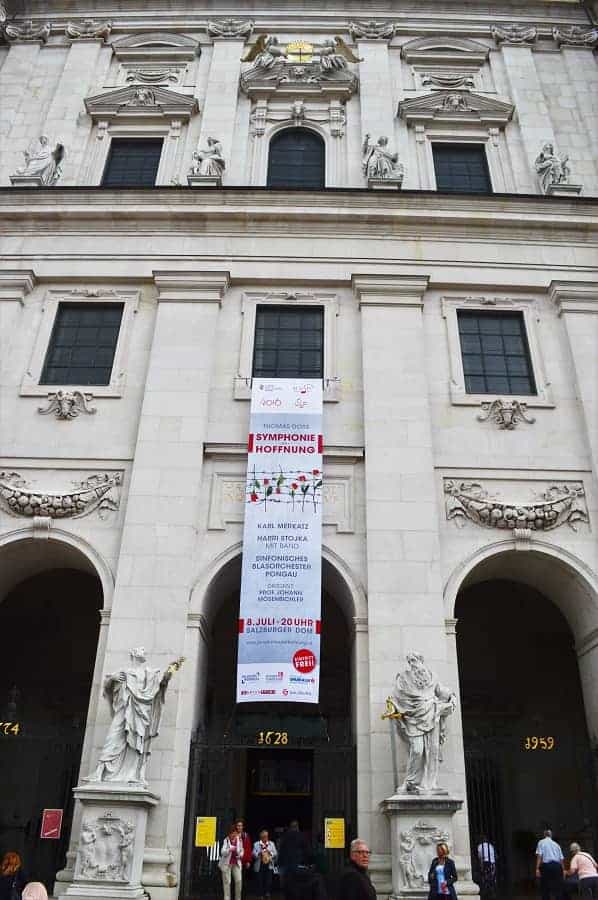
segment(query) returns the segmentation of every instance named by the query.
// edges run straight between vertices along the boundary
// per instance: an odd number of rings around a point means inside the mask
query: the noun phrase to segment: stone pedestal
[[[211,187],[218,188],[222,186],[222,181],[221,176],[212,176],[188,175],[187,177],[188,185],[192,187]]]
[[[546,192],[547,196],[573,197],[581,194],[582,189],[582,185],[565,183],[560,183],[548,185]]]
[[[403,176],[395,178],[368,178],[368,189],[380,190],[396,191],[401,189],[403,181]]]
[[[382,802],[381,807],[390,820],[390,827],[392,866],[392,891],[389,900],[411,900],[427,898],[429,888],[427,877],[430,865],[436,854],[436,844],[443,840],[452,848],[453,816],[463,806],[463,801],[444,794],[415,795],[411,794],[395,794]],[[469,887],[467,883],[460,885],[459,895],[477,893],[477,887],[472,883],[473,890],[461,889]],[[456,859],[458,871],[460,866]]]
[[[159,802],[159,797],[144,788],[125,783],[92,783],[75,788],[74,795],[82,806],[81,825],[73,880],[63,896],[77,900],[134,900],[144,896],[141,880],[148,811]]]
[[[40,187],[44,186],[43,180],[40,176],[24,175],[11,175],[10,178],[11,184],[16,187]]]

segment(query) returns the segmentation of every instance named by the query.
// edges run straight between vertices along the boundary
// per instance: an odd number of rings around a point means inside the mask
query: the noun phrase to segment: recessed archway
[[[304,128],[286,128],[273,136],[270,142],[269,149],[267,183],[268,187],[320,189],[325,188],[325,143],[321,136],[314,131]]]

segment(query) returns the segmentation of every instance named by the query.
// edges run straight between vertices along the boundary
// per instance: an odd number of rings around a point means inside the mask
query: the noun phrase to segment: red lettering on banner
[[[315,633],[319,635],[320,633],[321,635],[321,620],[317,620],[315,624]]]
[[[248,451],[249,453],[253,452],[254,444],[254,435],[253,433],[249,433],[248,438]]]
[[[238,622],[238,633],[240,634],[244,633],[244,628],[245,620],[243,619],[239,619]]]
[[[318,435],[318,453],[321,454],[323,453],[323,439],[322,434]]]

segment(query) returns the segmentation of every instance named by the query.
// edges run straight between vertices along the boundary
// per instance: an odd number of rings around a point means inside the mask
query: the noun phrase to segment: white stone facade
[[[282,0],[260,4],[191,3],[186,0],[28,3],[38,37],[18,14],[0,46],[0,451],[2,472],[17,472],[32,491],[65,493],[92,475],[118,476],[113,503],[75,518],[0,506],[0,561],[5,560],[4,592],[55,554],[78,560],[101,578],[104,607],[80,774],[91,772],[110,716],[101,694],[102,676],[121,667],[131,644],[143,644],[157,667],[182,654],[188,662],[172,683],[148,771],[150,790],[162,799],[149,813],[143,880],[155,900],[176,900],[183,837],[190,739],[201,717],[210,623],[217,609],[214,586],[222,570],[240,554],[243,510],[235,488],[243,480],[255,310],[260,303],[313,305],[325,308],[325,464],[330,486],[324,513],[324,557],[343,589],[352,626],[358,829],[371,846],[380,897],[390,894],[390,828],[378,805],[394,791],[388,724],[380,719],[394,677],[410,649],[422,649],[442,680],[458,690],[454,603],[460,588],[479,569],[533,585],[562,608],[575,638],[590,742],[598,741],[598,550],[595,537],[598,508],[598,32],[576,0],[491,3],[424,0],[371,5],[329,0],[310,13]],[[95,413],[66,420],[41,414],[49,389],[38,382],[57,306],[63,300],[123,302],[124,312],[110,385],[87,389]],[[466,394],[456,324],[457,309],[522,311],[538,393],[523,398],[530,420],[505,429],[492,416],[481,422],[482,404],[511,397]],[[347,64],[356,84],[321,90],[241,88],[242,57],[259,33],[315,43],[339,34],[362,61]],[[449,483],[476,482],[495,499],[522,508],[555,484],[581,487],[583,515],[575,530],[565,521],[549,532],[485,527],[453,510]],[[325,140],[327,192],[265,191],[269,140],[293,121],[295,99],[304,100],[301,122]],[[495,196],[437,195],[431,142],[484,143]],[[97,189],[114,136],[165,138],[155,189]],[[361,167],[361,145],[365,134],[388,136],[406,170],[401,192],[370,191]],[[52,188],[26,188],[10,184],[28,146],[43,133],[66,148],[60,179]],[[533,162],[546,141],[567,157],[581,196],[543,196]],[[186,188],[193,151],[211,135],[220,140],[226,164],[222,188]],[[459,714],[451,716],[442,779],[452,794],[465,800],[465,767]],[[451,837],[458,866],[470,891],[467,813],[463,806]],[[167,72],[148,106],[134,100],[140,73]],[[253,32],[220,37],[207,26],[231,14],[232,8]],[[385,37],[352,36],[351,24],[374,16],[393,31]],[[527,40],[503,32],[513,25],[533,29]],[[73,876],[74,846],[57,894]],[[455,90],[466,101],[454,110],[443,102]],[[91,17],[99,32],[72,36]]]

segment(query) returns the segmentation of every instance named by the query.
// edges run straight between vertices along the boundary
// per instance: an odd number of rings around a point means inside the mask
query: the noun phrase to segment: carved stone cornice
[[[37,42],[46,43],[53,27],[47,22],[43,24],[34,24],[33,20],[29,19],[24,21],[22,25],[12,23],[4,25],[4,34],[9,42]]]
[[[155,63],[192,62],[201,52],[198,42],[194,39],[182,34],[166,32],[149,32],[147,33],[130,35],[113,41],[112,45],[114,54],[120,61],[132,62]]]
[[[598,314],[598,282],[576,282],[552,281],[549,290],[549,298],[555,305],[560,316],[565,313],[574,314]]]
[[[572,26],[568,28],[555,27],[552,32],[553,37],[559,49],[562,45],[590,49],[598,45],[598,28],[587,28],[583,26]]]
[[[141,86],[128,85],[128,86],[86,98],[84,101],[87,112],[95,120],[104,120],[116,117],[140,118],[145,117],[159,117],[186,121],[198,111],[198,105],[195,97],[179,93],[160,86]]]
[[[518,45],[532,45],[536,43],[538,38],[538,30],[536,26],[531,26],[512,24],[510,25],[492,26],[491,33],[494,40],[499,45],[504,43]]]
[[[389,40],[395,35],[395,24],[390,22],[370,20],[368,21],[353,21],[349,23],[349,30],[351,35],[354,40]]]
[[[448,479],[444,483],[444,492],[446,496],[446,518],[455,520],[456,524],[463,526],[467,520],[481,527],[501,529],[513,532],[517,530],[546,531],[566,524],[575,531],[579,522],[589,523],[589,519],[583,482],[554,483],[549,486],[533,501],[501,501],[491,496],[481,483]]]
[[[352,278],[353,291],[359,303],[360,309],[366,306],[375,307],[423,308],[423,298],[428,286],[429,276],[416,277],[395,275],[386,276],[354,274]]]
[[[207,24],[207,34],[215,40],[222,39],[235,40],[245,40],[249,38],[253,32],[254,24],[253,20],[247,20],[231,18],[226,18],[217,20],[210,20]]]
[[[0,270],[0,302],[4,300],[17,301],[23,305],[25,296],[31,292],[35,286],[36,282],[35,275],[32,270]]]
[[[358,76],[346,68],[326,70],[316,58],[311,61],[304,63],[286,63],[274,66],[271,70],[253,66],[242,73],[240,81],[241,88],[246,95],[253,99],[272,98],[295,98],[299,96],[306,99],[315,95],[346,101],[358,90]]]
[[[171,302],[216,303],[220,306],[223,298],[230,285],[230,273],[226,271],[200,272],[188,271],[160,271],[154,270],[153,275],[155,284],[158,290],[158,303]]]
[[[112,24],[110,21],[102,22],[90,19],[86,19],[81,22],[68,22],[65,28],[65,35],[73,41],[84,40],[100,40],[105,42],[111,34]]]
[[[428,65],[441,65],[445,66],[460,65],[464,63],[473,64],[479,67],[483,65],[488,58],[490,52],[489,48],[478,42],[466,38],[433,36],[417,38],[407,42],[401,47],[401,55],[407,62]]]
[[[118,489],[122,482],[122,472],[92,474],[77,485],[76,489],[67,492],[41,491],[28,486],[18,472],[0,472],[0,507],[14,516],[61,518],[78,518],[87,515],[97,509],[101,518],[107,511],[118,509],[120,504],[120,493]]]
[[[400,101],[397,114],[409,124],[442,123],[440,122],[452,123],[457,122],[470,125],[483,124],[488,127],[505,127],[511,120],[514,110],[514,104],[465,90],[444,91]]]

